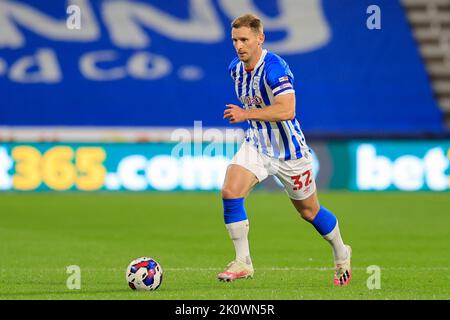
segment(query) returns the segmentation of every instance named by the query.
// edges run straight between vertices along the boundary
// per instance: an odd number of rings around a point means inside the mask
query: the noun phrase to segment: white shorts
[[[309,150],[304,152],[302,158],[291,160],[281,160],[270,157],[257,151],[255,147],[246,141],[244,141],[240,148],[233,158],[230,163],[242,166],[254,174],[260,183],[270,175],[274,175],[280,180],[283,185],[285,190],[291,199],[298,200],[302,200],[307,198],[315,192],[316,188],[312,170],[312,156]]]

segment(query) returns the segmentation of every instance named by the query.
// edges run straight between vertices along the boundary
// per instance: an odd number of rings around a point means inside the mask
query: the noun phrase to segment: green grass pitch
[[[450,299],[450,195],[446,193],[358,193],[340,192],[318,193],[321,203],[337,214],[344,241],[353,247],[353,278],[350,286],[341,288],[332,286],[333,266],[331,246],[319,236],[311,225],[300,219],[284,193],[254,193],[245,201],[250,223],[250,243],[255,271],[255,278],[227,283],[216,281],[216,275],[234,256],[234,250],[223,223],[221,198],[218,193],[148,193],[132,194],[104,193],[92,194],[68,193],[0,194],[0,299],[253,299]],[[151,256],[161,263],[164,270],[164,280],[160,288],[153,292],[137,292],[129,289],[125,280],[125,268],[131,260],[141,256]],[[67,277],[66,266],[77,265],[81,268],[81,290],[69,290],[66,286]],[[372,265],[380,266],[381,289],[369,290],[367,286],[367,267]]]

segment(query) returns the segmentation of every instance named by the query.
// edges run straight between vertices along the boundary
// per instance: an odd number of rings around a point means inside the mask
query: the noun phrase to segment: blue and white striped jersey
[[[244,67],[244,63],[237,58],[232,61],[229,67],[230,74],[235,82],[235,88],[237,96],[245,109],[263,108],[273,104],[276,96],[281,94],[294,93],[294,77],[287,64],[281,57],[266,50],[263,50],[261,57],[252,71],[246,71]],[[246,140],[252,143],[260,152],[274,158],[285,160],[298,159],[302,157],[304,152],[310,148],[306,144],[305,138],[300,128],[299,122],[295,118],[292,120],[273,122],[258,121],[248,120],[249,127],[246,133]]]

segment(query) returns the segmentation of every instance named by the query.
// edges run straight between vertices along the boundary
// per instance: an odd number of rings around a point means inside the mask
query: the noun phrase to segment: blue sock
[[[235,199],[223,199],[224,217],[225,224],[228,224],[245,220],[247,220],[247,215],[244,206],[244,198],[239,198]]]
[[[321,206],[319,211],[314,219],[311,223],[319,233],[323,236],[324,236],[330,233],[335,227],[337,223],[337,220],[333,213],[326,209],[325,207]]]

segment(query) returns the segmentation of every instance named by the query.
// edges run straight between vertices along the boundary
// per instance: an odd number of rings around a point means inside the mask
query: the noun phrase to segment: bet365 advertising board
[[[56,143],[2,143],[0,147],[0,191],[87,191],[217,191],[221,188],[226,169],[231,157],[237,150],[238,144],[217,144],[183,145],[172,143]],[[319,189],[346,189],[354,191],[448,191],[450,187],[450,140],[434,141],[370,141],[320,142],[310,143],[314,154],[314,173]],[[281,188],[275,183],[266,183],[266,187],[274,189]]]

